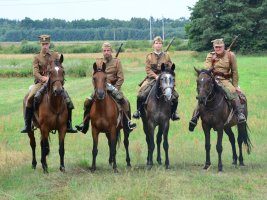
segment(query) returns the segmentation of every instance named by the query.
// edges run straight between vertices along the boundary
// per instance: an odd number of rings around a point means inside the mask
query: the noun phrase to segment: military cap
[[[156,36],[153,40],[153,44],[157,41],[163,43],[163,41],[161,37],[160,36]]]
[[[50,43],[50,35],[40,35],[39,38],[40,43],[43,43],[41,44],[46,43]]]
[[[102,49],[106,48],[110,48],[112,52],[112,45],[108,42],[104,42],[102,46]]]
[[[215,39],[211,41],[213,44],[213,46],[224,46],[224,42],[222,38],[218,39]]]

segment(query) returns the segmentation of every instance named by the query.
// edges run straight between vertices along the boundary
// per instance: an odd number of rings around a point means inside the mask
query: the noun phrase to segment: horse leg
[[[114,128],[113,126],[110,132],[110,145],[111,155],[113,162],[113,167],[114,173],[117,173],[118,172],[117,168],[116,159],[116,153],[117,137],[117,133],[115,125]]]
[[[232,150],[233,160],[232,164],[235,165],[237,165],[237,156],[235,142],[235,137],[233,132],[232,131],[231,127],[226,127],[228,128],[224,128],[224,130],[228,136],[229,138],[230,144],[231,142]]]
[[[162,130],[163,131],[161,127],[161,125],[158,130],[157,137],[157,141],[156,139],[157,145],[157,161],[160,166],[162,164],[161,160],[161,156],[160,147],[162,139],[162,132],[163,134]]]
[[[97,147],[98,145],[98,137],[99,131],[93,126],[92,127],[92,131],[93,143],[93,147],[92,154],[93,156],[92,165],[90,169],[92,173],[93,172],[96,170],[96,158],[98,151]]]
[[[48,137],[48,133],[49,135],[48,131],[45,131],[41,130],[41,136],[42,134],[41,143],[41,160],[43,171],[43,173],[48,173],[48,168],[47,164],[46,157],[49,153],[50,149],[49,146]]]
[[[148,156],[147,169],[150,170],[152,168],[153,164],[153,152],[155,147],[154,138],[154,129],[156,128],[151,126],[151,130],[150,128],[147,133],[145,134],[147,134],[149,139],[148,148]]]
[[[204,170],[208,170],[209,169],[211,164],[210,157],[210,150],[211,146],[210,141],[210,130],[211,128],[207,125],[202,123],[202,127],[204,131],[205,135],[205,143],[206,159],[205,164],[203,168]]]
[[[59,147],[60,163],[60,171],[65,172],[64,159],[65,150],[64,149],[64,140],[66,132],[66,130],[64,131],[61,130],[59,133]]]
[[[36,169],[37,162],[36,159],[36,141],[34,136],[34,132],[32,131],[28,133],[28,137],[30,138],[30,144],[32,151],[32,169]]]
[[[245,166],[243,159],[242,147],[243,139],[239,132],[238,133],[238,138],[237,138],[239,149],[239,165],[241,166]]]
[[[169,163],[168,149],[169,149],[168,139],[169,123],[164,127],[163,134],[164,139],[163,143],[163,147],[165,151],[165,165],[166,169],[169,169],[170,168]]]
[[[112,161],[111,149],[111,145],[110,140],[108,134],[106,134],[107,140],[108,140],[109,152],[109,164],[111,167],[113,160]]]
[[[131,167],[130,159],[129,152],[129,148],[128,150],[129,146],[129,138],[128,140],[129,136],[129,132],[125,129],[123,129],[124,133],[124,144],[126,152],[126,159],[127,167]]]
[[[217,140],[216,149],[218,153],[218,171],[221,172],[223,168],[221,156],[223,148],[222,146],[223,130],[224,129],[219,129],[217,132]]]

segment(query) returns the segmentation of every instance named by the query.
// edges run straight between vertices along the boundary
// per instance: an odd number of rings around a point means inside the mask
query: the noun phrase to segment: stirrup
[[[133,118],[138,119],[141,117],[141,114],[139,110],[138,110],[133,114]]]
[[[195,127],[197,126],[197,122],[196,122],[192,120],[190,120],[189,125],[189,131],[193,132]]]
[[[246,123],[246,119],[243,113],[242,113],[238,115],[237,118],[238,124]]]
[[[131,121],[128,121],[128,127],[131,131],[132,130],[136,128],[136,123],[131,123]]]

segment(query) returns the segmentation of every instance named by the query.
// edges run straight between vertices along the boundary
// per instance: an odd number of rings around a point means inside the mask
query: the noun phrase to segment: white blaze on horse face
[[[204,79],[204,78],[202,78],[201,80],[203,83]]]
[[[55,69],[57,73],[58,76],[59,67],[56,66]]]
[[[174,86],[173,79],[171,74],[165,74],[163,77],[163,81],[162,85],[164,92],[165,97],[169,100],[171,99],[172,93],[172,89]]]

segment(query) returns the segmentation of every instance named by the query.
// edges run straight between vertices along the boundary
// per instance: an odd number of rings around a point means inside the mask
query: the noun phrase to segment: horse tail
[[[247,149],[247,153],[250,154],[251,150],[251,149],[253,146],[249,137],[249,134],[250,130],[247,124],[247,123],[245,124],[240,124],[236,127],[238,127],[238,132],[239,132],[241,137],[242,137],[244,143]]]
[[[121,140],[121,136],[120,131],[117,131],[117,137],[115,138],[117,138],[116,142],[118,147],[119,148]]]

